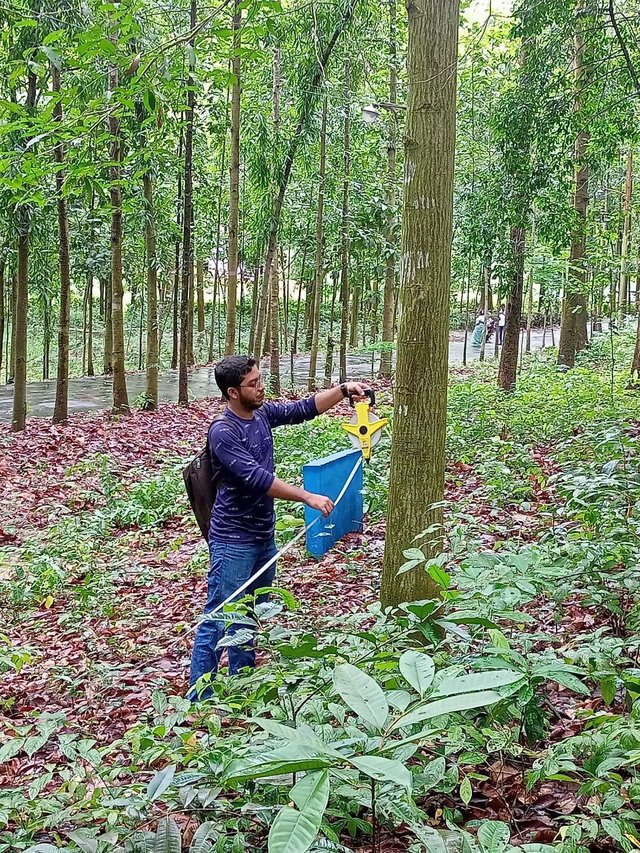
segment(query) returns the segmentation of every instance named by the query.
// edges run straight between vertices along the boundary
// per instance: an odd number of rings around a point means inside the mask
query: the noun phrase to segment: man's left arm
[[[302,400],[286,402],[268,402],[264,404],[264,411],[272,427],[298,424],[311,419],[326,412],[344,399],[345,395],[342,390],[342,386],[335,387],[321,391]],[[348,382],[343,385],[348,394],[360,399],[364,396],[364,388],[359,382]]]
[[[335,387],[318,392],[315,396],[315,403],[318,414],[322,414],[341,402],[349,396],[362,399],[365,395],[365,390],[364,386],[357,382],[347,382]],[[346,394],[342,391],[344,387]]]

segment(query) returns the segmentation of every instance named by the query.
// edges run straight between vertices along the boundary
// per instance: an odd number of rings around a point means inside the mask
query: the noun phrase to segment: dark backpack
[[[209,530],[212,510],[215,500],[222,471],[221,467],[215,466],[212,462],[209,444],[209,432],[207,438],[205,446],[183,469],[183,477],[188,498],[200,530],[204,538],[208,541]],[[211,425],[221,419],[224,415],[219,415],[213,420]]]

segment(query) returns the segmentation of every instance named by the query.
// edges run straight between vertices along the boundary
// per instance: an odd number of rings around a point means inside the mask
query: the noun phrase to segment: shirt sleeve
[[[264,404],[263,409],[271,427],[299,424],[305,421],[311,420],[319,415],[316,405],[315,394],[302,400],[297,401],[277,402],[268,402]]]
[[[246,449],[233,427],[221,422],[217,422],[211,426],[209,433],[209,445],[210,451],[230,476],[241,484],[247,489],[258,494],[266,494],[271,487],[275,479],[274,474],[261,467]]]

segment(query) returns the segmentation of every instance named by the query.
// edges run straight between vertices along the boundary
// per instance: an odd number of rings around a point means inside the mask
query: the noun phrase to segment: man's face
[[[246,409],[258,409],[264,404],[264,387],[258,366],[254,365],[249,373],[244,376],[241,384],[237,387],[239,401]]]

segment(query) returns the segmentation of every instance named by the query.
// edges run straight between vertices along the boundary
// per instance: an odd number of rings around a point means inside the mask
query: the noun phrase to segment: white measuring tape
[[[215,614],[220,612],[225,606],[235,600],[259,578],[270,567],[284,554],[291,549],[295,543],[324,517],[320,515],[299,531],[296,535],[259,569],[220,604],[210,611],[204,614],[186,631],[180,636],[184,637],[189,634],[204,622],[210,620]],[[343,498],[357,471],[362,464],[364,458],[360,455],[357,460],[334,503],[334,510]]]

